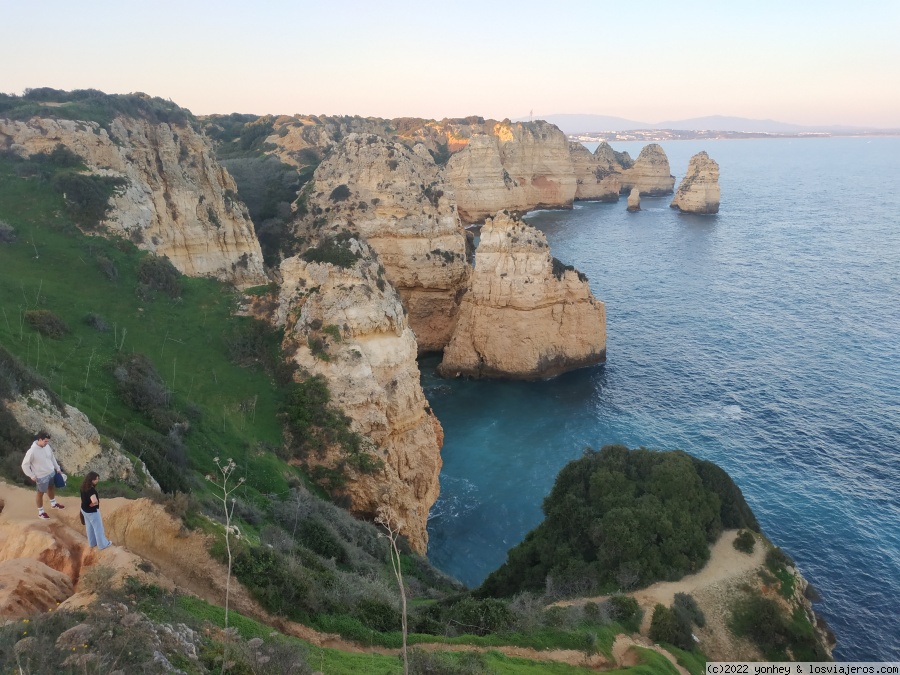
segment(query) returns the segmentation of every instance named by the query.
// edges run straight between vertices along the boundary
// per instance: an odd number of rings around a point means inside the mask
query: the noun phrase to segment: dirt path
[[[725,581],[741,577],[763,565],[765,557],[765,546],[756,545],[753,553],[749,555],[736,550],[733,544],[739,530],[726,530],[711,548],[709,562],[697,573],[686,576],[675,582],[658,582],[644,589],[631,593],[645,613],[641,628],[642,635],[648,632],[653,609],[657,603],[670,607],[676,593],[694,594]],[[554,604],[562,606],[580,605],[589,602],[599,602],[606,600],[609,596],[596,597],[562,601]]]

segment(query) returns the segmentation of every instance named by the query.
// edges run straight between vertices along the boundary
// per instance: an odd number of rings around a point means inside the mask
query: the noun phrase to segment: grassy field
[[[226,284],[204,279],[182,278],[182,297],[173,299],[161,292],[138,293],[137,264],[147,255],[125,241],[86,236],[71,224],[63,197],[38,178],[20,176],[22,161],[0,156],[0,220],[15,229],[15,242],[0,244],[0,343],[43,377],[63,400],[85,412],[103,435],[121,441],[153,423],[124,404],[118,394],[112,366],[122,355],[143,354],[152,362],[170,394],[171,409],[188,412],[191,427],[185,438],[189,468],[202,475],[215,472],[214,456],[234,457],[251,493],[280,493],[288,490],[288,480],[295,472],[269,451],[282,443],[278,390],[263,371],[239,367],[230,362],[225,338],[243,318],[232,317],[237,293]],[[26,322],[26,312],[45,309],[63,320],[70,331],[58,340],[43,336]],[[101,332],[85,322],[89,313],[100,316],[109,329]],[[193,486],[203,490],[203,481],[194,479]]]

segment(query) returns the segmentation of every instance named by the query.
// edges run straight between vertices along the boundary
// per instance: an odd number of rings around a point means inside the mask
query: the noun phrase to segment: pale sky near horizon
[[[99,89],[109,93],[143,92],[171,100],[195,113],[354,114],[385,117],[410,116],[436,118],[480,115],[499,119],[565,113],[612,115],[645,122],[713,115],[727,115],[811,125],[841,124],[900,129],[900,1],[762,0],[751,2],[704,1],[613,3],[604,0],[415,2],[404,0],[374,2],[278,0],[198,2],[190,0],[159,0],[153,3],[0,0],[0,92],[21,94],[25,88]]]

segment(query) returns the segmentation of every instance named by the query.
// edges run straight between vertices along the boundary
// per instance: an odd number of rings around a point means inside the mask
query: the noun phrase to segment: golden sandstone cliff
[[[323,228],[334,233],[346,230],[358,233],[377,253],[388,281],[397,289],[416,338],[419,352],[440,351],[448,343],[456,321],[460,298],[465,288],[470,270],[467,260],[466,234],[460,223],[455,204],[431,156],[421,143],[410,150],[401,143],[385,140],[375,135],[352,133],[318,166],[303,207],[311,213],[305,224],[315,232],[303,232],[308,237]]]
[[[472,136],[466,146],[451,156],[445,170],[446,181],[454,191],[460,216],[465,222],[480,222],[486,217],[501,210],[524,211],[545,207],[570,207],[575,197],[577,182],[566,136],[557,128],[545,122],[513,123],[505,121],[494,125],[490,132]]]
[[[720,200],[720,190],[718,182],[719,174],[719,168],[717,163],[709,157],[704,150],[690,158],[686,175],[681,182],[670,206],[686,213],[701,214],[714,214],[718,212]]]
[[[438,371],[445,376],[505,377],[523,379],[547,377],[572,369],[602,362],[605,358],[606,341],[605,306],[592,295],[585,276],[552,258],[544,235],[503,211],[485,222],[468,291],[463,299],[456,330]]]
[[[79,155],[92,173],[125,178],[128,184],[111,198],[112,209],[103,225],[111,232],[131,239],[142,249],[167,257],[179,271],[190,276],[207,276],[245,286],[265,283],[261,251],[245,207],[238,201],[234,181],[214,159],[209,142],[189,125],[157,123],[144,119],[119,116],[106,129],[97,123],[33,117],[26,121],[0,119],[0,146],[23,156],[53,151],[60,144]]]
[[[662,147],[655,142],[644,147],[632,166],[622,171],[621,183],[623,192],[628,192],[637,187],[641,196],[661,196],[673,193],[675,178],[671,175],[668,159]]]
[[[439,494],[440,450],[444,433],[426,401],[419,382],[416,339],[407,321],[398,293],[384,279],[375,256],[365,243],[351,238],[346,242],[347,250],[358,259],[348,268],[329,263],[307,262],[297,257],[285,259],[280,268],[282,282],[274,321],[285,328],[285,341],[293,346],[293,360],[307,373],[325,377],[333,403],[351,418],[353,430],[363,435],[372,445],[362,450],[366,457],[348,457],[338,444],[332,444],[304,458],[307,466],[332,469],[344,463],[348,468],[348,483],[337,492],[349,498],[351,512],[361,517],[373,519],[380,507],[390,507],[400,520],[401,530],[414,550],[423,554],[427,546],[427,513]],[[364,469],[363,464],[381,463],[374,471]]]

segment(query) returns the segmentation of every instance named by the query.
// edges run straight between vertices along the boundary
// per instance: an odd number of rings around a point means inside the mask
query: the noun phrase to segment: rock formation
[[[594,298],[584,275],[552,258],[544,234],[504,212],[485,222],[476,254],[475,268],[460,310],[460,318],[438,371],[445,376],[504,377],[526,379],[547,377],[579,367],[596,364],[605,360],[606,333],[604,304]]]
[[[618,200],[621,188],[618,173],[611,163],[607,161],[602,155],[592,154],[581,142],[569,142],[569,148],[576,179],[576,188],[575,199],[613,202]]]
[[[556,127],[546,122],[514,123],[503,121],[495,124],[490,133],[473,135],[466,146],[451,156],[445,170],[446,181],[455,194],[460,218],[467,223],[479,222],[489,215],[503,209],[522,211],[545,207],[566,208],[571,206],[576,194],[576,178],[566,136]]]
[[[365,243],[350,239],[346,246],[359,259],[349,268],[326,263],[310,263],[296,257],[284,260],[280,267],[282,282],[275,322],[285,327],[285,341],[297,345],[293,358],[306,372],[326,377],[332,402],[352,419],[352,428],[372,442],[371,454],[384,465],[373,474],[351,469],[343,495],[348,498],[352,514],[373,519],[380,506],[390,507],[402,522],[402,531],[415,551],[424,553],[427,545],[426,517],[439,492],[440,450],[444,433],[428,405],[419,382],[416,342],[395,289],[384,281],[377,261]],[[346,459],[341,448],[333,447],[304,459],[308,466],[335,468]]]
[[[704,150],[690,158],[687,171],[678,188],[670,207],[678,209],[682,212],[696,214],[714,214],[718,212],[720,203],[719,172],[718,164],[708,156]]]
[[[638,187],[633,187],[628,197],[627,204],[627,211],[632,212],[636,212],[641,210],[640,205],[640,193]]]
[[[652,143],[642,149],[637,159],[631,167],[623,170],[621,180],[622,192],[630,192],[632,188],[637,187],[641,196],[661,196],[673,193],[675,178],[671,175],[668,159],[662,147],[658,144]]]
[[[68,405],[61,409],[57,408],[44,390],[37,390],[7,402],[6,407],[24,429],[37,431],[43,429],[52,435],[52,446],[58,460],[67,474],[84,476],[88,471],[95,471],[105,480],[117,480],[138,488],[147,486],[159,491],[159,486],[150,474],[143,462],[139,460],[132,461],[122,451],[118,443],[111,439],[102,440],[97,430],[80,410]]]
[[[34,118],[27,121],[0,119],[0,148],[7,148],[23,157],[52,151],[59,143],[79,155],[92,173],[126,178],[127,186],[111,198],[112,209],[104,225],[111,233],[128,237],[143,249],[168,258],[179,271],[190,276],[206,276],[247,286],[266,282],[261,251],[245,207],[237,200],[235,183],[226,171],[214,160],[207,140],[188,125],[172,125],[119,115],[106,129],[95,122]]]
[[[470,273],[466,249],[466,235],[460,223],[453,199],[430,155],[420,143],[411,151],[401,144],[371,134],[349,134],[317,168],[305,207],[310,213],[307,223],[315,232],[348,230],[358,233],[377,253],[389,282],[395,286],[408,313],[408,321],[415,334],[420,352],[439,351],[448,343],[457,317],[459,302]]]

